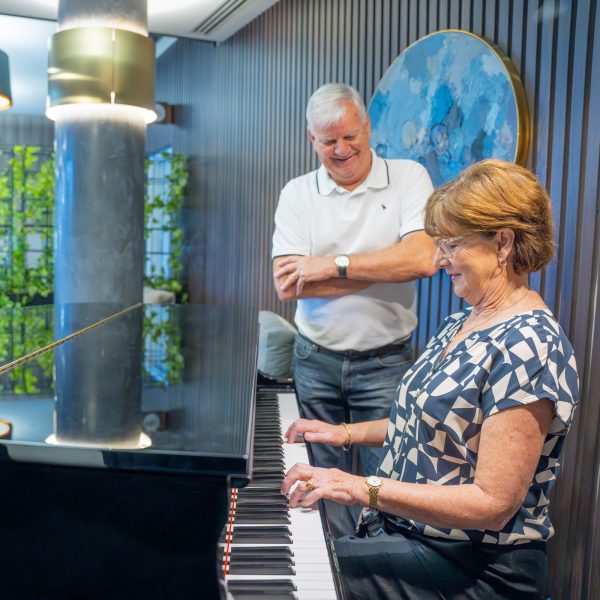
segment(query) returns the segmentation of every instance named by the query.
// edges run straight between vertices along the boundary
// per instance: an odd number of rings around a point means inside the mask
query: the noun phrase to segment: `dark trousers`
[[[340,506],[327,501],[327,513],[332,525],[336,552],[347,600],[431,600],[435,599],[458,600],[541,600],[544,596],[547,566],[545,542],[538,542],[506,546],[476,542],[448,540],[421,535],[410,531],[383,533],[377,537],[361,538],[349,534],[341,535],[340,529],[345,527],[345,532],[352,531],[354,519],[361,508]]]
[[[298,333],[294,348],[294,382],[304,418],[317,419],[334,424],[388,419],[396,390],[405,372],[411,364],[413,350],[409,342],[382,349],[379,355],[376,350],[372,355],[357,353],[348,354],[336,352],[318,346]],[[352,471],[352,454],[339,448],[318,444],[311,444],[314,466],[335,467],[348,472]],[[360,466],[357,471],[365,475],[375,474],[380,464],[381,448],[359,447]]]

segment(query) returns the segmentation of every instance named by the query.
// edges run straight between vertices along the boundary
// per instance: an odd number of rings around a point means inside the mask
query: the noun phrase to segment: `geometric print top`
[[[544,444],[535,475],[520,509],[501,531],[450,529],[436,527],[389,514],[383,515],[398,526],[416,530],[423,535],[459,540],[467,540],[498,544],[516,544],[548,539],[554,534],[548,513],[549,492],[555,483],[566,433],[571,424],[578,395],[578,379],[573,348],[550,310],[533,310],[513,317],[504,322],[479,331],[473,331],[440,361],[443,351],[470,313],[469,309],[446,318],[417,361],[405,374],[396,392],[378,474],[398,481],[443,485],[473,484],[477,461],[480,431],[484,419],[502,410],[547,398],[555,404],[554,418]]]

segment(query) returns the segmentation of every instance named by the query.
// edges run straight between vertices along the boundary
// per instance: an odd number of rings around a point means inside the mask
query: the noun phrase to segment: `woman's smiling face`
[[[498,268],[498,260],[496,236],[488,240],[479,233],[471,233],[451,228],[452,235],[441,237],[436,240],[437,249],[434,261],[437,268],[444,268],[452,281],[454,293],[459,297],[464,299],[470,304],[477,304],[490,292],[490,285]]]

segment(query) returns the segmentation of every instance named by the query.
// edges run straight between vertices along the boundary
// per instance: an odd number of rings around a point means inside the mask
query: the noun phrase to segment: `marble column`
[[[144,173],[145,117],[136,107],[114,104],[72,104],[56,118],[55,129],[56,141],[55,274],[56,336],[63,337],[119,309],[142,301],[144,248]],[[55,352],[56,383],[56,436],[58,443],[97,446],[138,447],[141,428],[142,312],[138,310],[84,335],[76,347],[69,341]],[[108,27],[147,35],[147,0],[59,0],[59,31],[88,27]],[[99,355],[114,351],[120,358],[119,368],[108,373],[102,370]]]
[[[56,120],[56,194],[55,303],[60,304],[76,302],[111,302],[127,305],[142,301],[144,248],[143,231],[144,209],[144,162],[145,124],[144,117],[131,107],[103,105],[88,113],[75,104],[73,110]],[[59,30],[91,26],[115,27],[147,35],[147,0],[59,0]]]

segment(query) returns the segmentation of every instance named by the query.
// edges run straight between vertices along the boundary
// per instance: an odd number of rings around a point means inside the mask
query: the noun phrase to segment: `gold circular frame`
[[[383,75],[382,79],[395,62],[401,58],[409,49],[428,38],[444,33],[459,33],[473,37],[492,51],[500,61],[510,82],[516,106],[517,128],[517,138],[515,146],[515,153],[514,162],[525,167],[531,136],[531,127],[527,102],[525,92],[521,78],[516,68],[510,59],[501,48],[482,37],[471,32],[459,29],[442,29],[423,36],[408,45],[391,64]],[[376,87],[374,94],[378,91]]]

